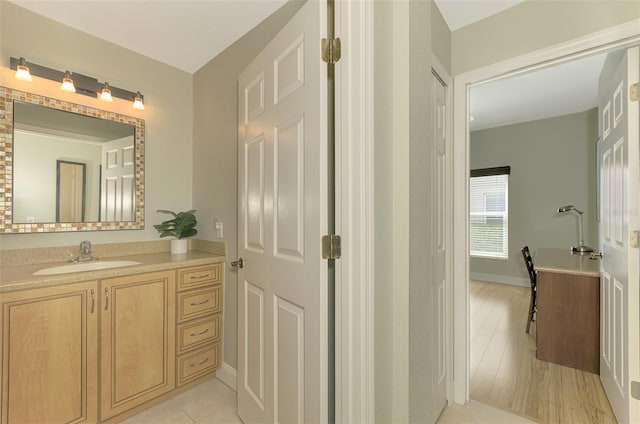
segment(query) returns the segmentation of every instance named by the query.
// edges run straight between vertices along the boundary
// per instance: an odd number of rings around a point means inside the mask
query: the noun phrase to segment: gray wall
[[[557,214],[557,207],[573,203],[578,209],[584,210],[584,242],[595,249],[598,243],[598,231],[596,219],[596,168],[595,145],[598,134],[598,119],[597,108],[580,113],[472,132],[470,143],[470,169],[511,165],[511,174],[509,178],[509,260],[470,258],[470,278],[527,285],[529,281],[520,251],[521,247],[528,244],[533,253],[537,248],[546,247],[568,249],[577,243],[578,221],[575,214]]]
[[[193,107],[194,115],[193,138],[193,207],[198,210],[199,221],[205,224],[197,237],[208,240],[217,240],[213,223],[216,218],[224,223],[223,241],[227,243],[228,256],[232,261],[237,254],[237,218],[238,212],[237,189],[237,78],[242,71],[305,2],[293,1],[288,3],[204,66],[194,74],[194,90]],[[236,369],[237,337],[237,272],[227,264],[225,273],[224,336],[224,362]]]
[[[527,0],[520,4],[476,23],[452,32],[452,69],[454,74],[461,73],[523,54],[564,42],[629,21],[640,18],[640,2],[636,0],[602,1],[559,1]]]
[[[152,225],[165,219],[162,215],[155,213],[156,209],[187,210],[192,205],[192,75],[38,15],[4,0],[0,0],[0,85],[144,119],[146,124],[146,146],[145,189],[146,229],[137,231],[107,231],[48,234],[17,234],[0,236],[0,249],[77,245],[86,238],[95,243],[123,242],[158,239],[158,234]],[[61,92],[58,82],[35,78],[31,84],[16,80],[13,71],[9,69],[9,57],[24,57],[29,61],[60,70],[67,70],[91,76],[115,86],[134,91],[140,90],[145,96],[145,111],[134,110],[129,102],[117,99],[112,103],[106,103],[86,96]],[[201,226],[212,225],[203,222]]]

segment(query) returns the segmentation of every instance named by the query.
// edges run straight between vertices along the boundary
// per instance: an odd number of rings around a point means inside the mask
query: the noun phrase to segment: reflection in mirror
[[[83,222],[85,218],[86,192],[86,164],[61,160],[57,160],[56,197],[56,222]],[[17,202],[14,202],[14,210]]]
[[[135,229],[144,228],[143,174],[144,166],[144,121],[138,119],[6,88],[0,86],[0,156],[4,152],[6,167],[0,168],[0,202],[4,201],[0,224],[2,233],[119,229]],[[5,199],[1,199],[4,187]]]
[[[118,221],[130,221],[134,219],[133,196],[135,192],[134,167],[135,126],[123,123],[100,119],[14,100],[13,156],[14,162],[14,176],[13,223],[77,222]],[[61,161],[68,164],[75,163],[83,166],[86,185],[80,193],[78,179],[60,179],[59,169],[55,165]],[[56,206],[70,212],[74,209],[69,205],[60,202],[60,194],[65,195],[63,200],[77,202],[76,208],[86,213],[58,215]],[[57,188],[56,182],[69,184]],[[69,171],[73,169],[68,165],[62,168]]]

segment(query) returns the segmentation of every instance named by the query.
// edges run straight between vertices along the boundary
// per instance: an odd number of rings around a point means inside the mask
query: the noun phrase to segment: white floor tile
[[[170,399],[128,419],[122,422],[122,424],[192,424],[193,420],[187,415],[173,399]]]
[[[196,421],[196,424],[243,424],[240,418],[237,414],[237,406],[235,400],[234,402],[229,403],[222,408],[215,411],[211,413]]]
[[[179,406],[193,421],[197,421],[205,416],[223,408],[232,403],[235,408],[236,393],[218,379],[211,379],[196,387],[173,398],[173,399]]]

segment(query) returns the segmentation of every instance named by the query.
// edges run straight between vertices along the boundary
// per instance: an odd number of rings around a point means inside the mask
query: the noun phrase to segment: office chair
[[[537,275],[535,270],[533,261],[528,246],[524,246],[521,250],[529,275],[531,288],[531,297],[526,329],[526,333],[528,334],[530,329],[530,325],[534,318],[534,314],[536,311],[537,306],[536,299],[536,295]]]

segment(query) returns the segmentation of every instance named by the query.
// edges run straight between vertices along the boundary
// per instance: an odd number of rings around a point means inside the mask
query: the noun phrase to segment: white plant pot
[[[171,254],[186,254],[188,249],[188,239],[172,239],[171,241],[171,245],[170,250]]]

